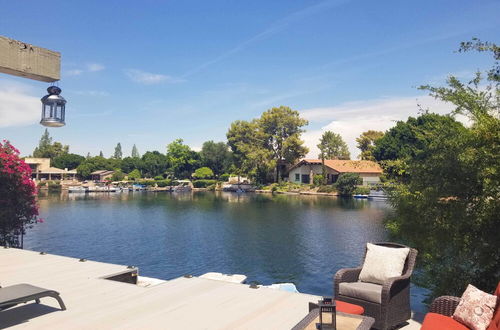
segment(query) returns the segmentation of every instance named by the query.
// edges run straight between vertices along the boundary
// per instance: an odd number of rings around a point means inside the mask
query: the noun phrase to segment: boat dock
[[[66,304],[67,310],[61,311],[56,300],[52,298],[42,298],[40,304],[29,302],[0,312],[0,328],[47,329],[223,329],[290,329],[308,313],[308,302],[315,302],[321,297],[305,294],[295,293],[264,288],[253,289],[247,285],[196,277],[182,277],[167,281],[144,286],[121,282],[134,280],[138,273],[137,269],[125,266],[91,261],[82,261],[78,259],[11,248],[0,248],[0,285],[4,287],[17,284],[24,283],[58,291]],[[114,275],[115,280],[104,279]]]

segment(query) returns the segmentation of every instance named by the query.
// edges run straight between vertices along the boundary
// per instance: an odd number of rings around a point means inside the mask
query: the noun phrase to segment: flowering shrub
[[[31,228],[36,222],[44,222],[38,216],[38,207],[36,198],[37,192],[35,184],[31,179],[31,169],[19,156],[19,151],[5,140],[0,145],[0,245],[5,245],[17,247],[22,247],[22,237],[25,233],[26,229]]]

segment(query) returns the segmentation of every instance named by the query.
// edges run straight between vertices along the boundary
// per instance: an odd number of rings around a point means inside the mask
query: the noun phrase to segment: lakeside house
[[[114,171],[108,170],[99,170],[92,172],[91,175],[93,181],[97,181],[100,182],[108,180],[106,179],[111,179],[114,173]]]
[[[327,184],[331,184],[336,182],[340,174],[347,173],[355,173],[359,175],[363,181],[364,186],[374,185],[380,182],[380,176],[383,172],[382,168],[375,162],[364,160],[325,160],[325,166],[327,177]],[[312,184],[314,175],[321,174],[323,173],[322,162],[320,159],[303,159],[288,170],[288,182],[308,184]]]
[[[24,158],[25,163],[29,165],[32,171],[32,178],[38,180],[76,180],[77,170],[75,169],[70,170],[66,169],[62,169],[51,167],[51,162],[50,158]]]

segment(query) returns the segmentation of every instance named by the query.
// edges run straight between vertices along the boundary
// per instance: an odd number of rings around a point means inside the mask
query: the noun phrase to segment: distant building
[[[372,161],[358,160],[325,160],[325,165],[328,185],[337,181],[339,175],[345,173],[357,173],[363,179],[363,185],[371,185],[379,183],[380,181],[379,177],[383,172],[381,167],[376,163]],[[289,182],[309,184],[313,183],[313,177],[314,175],[323,173],[322,165],[322,161],[318,159],[304,159],[290,168],[288,172],[288,178]]]
[[[55,168],[50,166],[50,158],[24,158],[25,163],[29,165],[32,171],[32,178],[39,180],[75,180],[77,172],[75,168],[71,170]]]
[[[99,170],[91,173],[92,179],[92,180],[97,181],[106,181],[106,179],[111,179],[111,178],[114,173],[114,171],[106,170]]]

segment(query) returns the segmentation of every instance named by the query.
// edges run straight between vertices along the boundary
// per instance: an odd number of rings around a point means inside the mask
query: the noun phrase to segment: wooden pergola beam
[[[7,74],[23,77],[30,79],[47,82],[52,82],[60,80],[60,67],[61,55],[60,53],[2,36],[0,36],[0,72]]]

